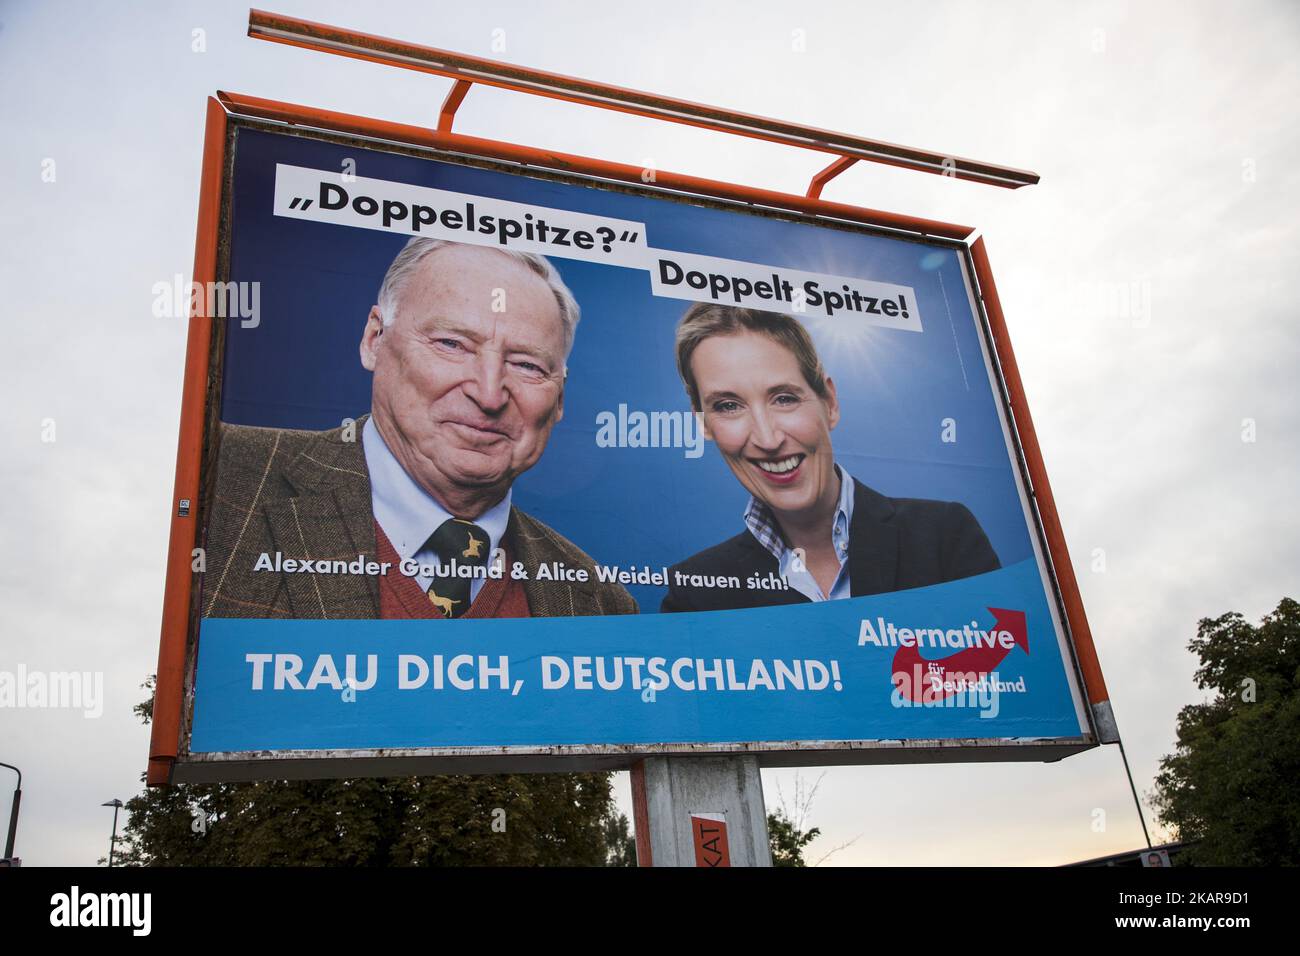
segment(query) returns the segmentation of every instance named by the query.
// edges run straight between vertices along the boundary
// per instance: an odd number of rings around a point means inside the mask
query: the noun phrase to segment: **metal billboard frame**
[[[415,154],[681,201],[693,201],[788,219],[938,243],[961,251],[1028,503],[1071,656],[1069,678],[1083,695],[1090,732],[1077,737],[1017,739],[829,741],[601,746],[431,748],[352,751],[292,751],[190,755],[187,751],[200,578],[191,565],[206,508],[202,480],[216,453],[208,431],[217,403],[224,324],[198,310],[189,320],[161,634],[147,784],[414,774],[628,769],[648,755],[755,754],[762,766],[820,766],[842,764],[1020,760],[1051,761],[1118,739],[1107,691],[1031,417],[983,239],[970,227],[822,200],[824,184],[857,161],[866,160],[1011,188],[1038,182],[1036,174],[742,114],[252,11],[249,35],[455,78],[436,130],[220,91],[207,104],[193,281],[200,284],[223,280],[229,233],[227,193],[237,129],[261,128]],[[816,175],[803,196],[658,170],[649,186],[640,167],[454,133],[451,122],[472,81],[836,154],[839,158]]]

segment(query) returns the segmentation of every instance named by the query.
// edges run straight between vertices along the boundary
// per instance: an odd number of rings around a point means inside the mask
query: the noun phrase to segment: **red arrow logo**
[[[947,657],[933,660],[923,658],[915,645],[898,649],[893,660],[893,683],[914,702],[931,702],[961,691],[960,687],[944,688],[945,681],[955,684],[962,678],[968,683],[976,682],[995,670],[1011,651],[995,640],[992,644],[966,648]],[[996,620],[987,634],[992,635],[1005,631],[1012,635],[1014,645],[1029,653],[1026,616],[1023,611],[987,607]]]

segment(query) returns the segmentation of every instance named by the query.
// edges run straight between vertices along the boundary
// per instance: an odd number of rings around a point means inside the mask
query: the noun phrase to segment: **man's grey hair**
[[[515,250],[490,247],[476,247],[454,241],[424,237],[413,237],[405,245],[390,265],[380,287],[377,303],[385,326],[391,325],[397,315],[397,304],[402,288],[424,259],[440,248],[462,246],[498,252],[525,265],[533,272],[545,280],[552,291],[559,307],[563,336],[563,356],[566,361],[572,348],[580,315],[578,303],[550,261],[545,256]]]

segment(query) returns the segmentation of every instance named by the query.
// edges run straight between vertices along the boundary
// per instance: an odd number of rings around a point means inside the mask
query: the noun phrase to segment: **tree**
[[[803,857],[803,849],[820,834],[819,828],[815,827],[805,831],[800,829],[797,824],[788,817],[784,808],[779,808],[776,812],[768,814],[767,822],[773,867],[805,867],[806,863]]]
[[[786,795],[777,781],[778,807],[767,819],[770,849],[773,865],[777,867],[804,867],[809,865],[804,859],[803,850],[820,835],[820,827],[804,828],[811,814],[811,808],[825,773],[821,774],[810,786],[805,782],[801,774],[796,773],[791,804],[787,805]],[[859,837],[854,838],[824,853],[811,864],[815,868],[836,853],[852,845]]]
[[[612,808],[605,818],[604,830],[607,853],[606,866],[616,867],[634,867],[638,865],[636,854],[635,840],[630,832],[628,820],[624,814],[614,811]]]
[[[1152,800],[1160,821],[1184,841],[1197,841],[1181,855],[1181,862],[1197,865],[1265,866],[1300,863],[1300,795],[1295,786],[1300,777],[1300,603],[1286,598],[1256,628],[1235,612],[1200,621],[1197,635],[1188,646],[1201,660],[1194,678],[1199,688],[1215,692],[1211,700],[1181,708],[1178,718],[1176,750],[1162,759]]]
[[[292,866],[428,866],[477,865],[602,866],[623,851],[609,841],[617,826],[609,773],[407,777],[216,784],[182,784],[145,790],[125,804],[129,815],[117,853],[121,865]],[[152,715],[152,697],[133,709],[147,724]],[[152,692],[153,677],[143,686]]]

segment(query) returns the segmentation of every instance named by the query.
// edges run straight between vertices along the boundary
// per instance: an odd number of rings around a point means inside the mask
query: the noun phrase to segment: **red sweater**
[[[375,524],[378,562],[389,562],[391,566],[388,573],[380,577],[380,618],[385,619],[445,619],[444,615],[431,602],[417,580],[401,573],[397,566],[401,559],[376,520]],[[502,579],[485,578],[477,596],[462,618],[518,618],[531,616],[522,582],[512,578],[507,574]],[[511,568],[510,553],[507,547],[504,567]]]

